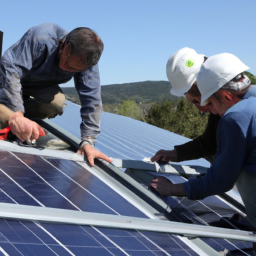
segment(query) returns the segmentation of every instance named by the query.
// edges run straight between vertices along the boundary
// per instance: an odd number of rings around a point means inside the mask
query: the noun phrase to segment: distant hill
[[[125,100],[130,99],[135,101],[138,103],[149,103],[156,102],[160,103],[165,99],[172,101],[178,100],[180,98],[170,94],[171,87],[169,82],[165,81],[145,81],[143,82],[130,83],[120,84],[106,85],[101,87],[102,93],[102,98],[103,104],[116,104],[121,103]],[[62,88],[62,89],[65,94],[69,97],[73,98],[78,98],[77,90],[73,87],[66,87]]]

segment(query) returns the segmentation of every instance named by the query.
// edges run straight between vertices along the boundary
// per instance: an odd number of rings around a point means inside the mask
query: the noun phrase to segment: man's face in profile
[[[70,43],[66,43],[68,44],[62,44],[60,45],[59,54],[59,68],[65,71],[70,72],[81,72],[88,68],[86,66],[82,61],[82,58],[73,54],[72,56],[71,51],[71,47]]]

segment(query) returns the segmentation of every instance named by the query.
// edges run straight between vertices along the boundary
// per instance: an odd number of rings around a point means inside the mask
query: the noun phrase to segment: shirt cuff
[[[93,147],[94,148],[95,146],[96,138],[92,136],[85,136],[84,138],[83,136],[81,143],[79,145],[80,148],[85,145],[89,145]]]

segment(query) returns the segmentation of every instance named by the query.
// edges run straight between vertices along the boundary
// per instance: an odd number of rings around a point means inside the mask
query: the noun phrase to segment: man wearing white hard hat
[[[200,104],[200,93],[196,85],[196,78],[201,67],[201,66],[207,59],[204,54],[199,54],[193,49],[186,47],[174,53],[168,60],[166,67],[166,73],[172,87],[170,93],[180,97],[185,96],[189,102],[195,105],[200,112],[208,112],[208,107],[202,107]],[[164,161],[169,161],[178,162],[188,160],[197,159],[203,157],[209,157],[216,154],[216,131],[220,117],[211,114],[205,131],[202,135],[187,143],[180,145],[176,145],[173,150],[159,150],[151,159],[152,162],[161,159]]]
[[[201,95],[197,87],[196,80],[198,74],[202,64],[208,60],[203,54],[199,54],[193,49],[186,47],[174,53],[168,60],[166,67],[167,76],[172,86],[171,92],[172,94],[180,97],[185,96],[189,102],[193,104],[202,112],[209,112],[208,106],[203,107],[200,105]],[[214,161],[216,153],[216,133],[220,117],[211,113],[210,113],[207,125],[204,133],[191,141],[181,145],[176,145],[173,150],[166,150],[162,149],[157,152],[151,159],[152,162],[159,160],[177,162],[201,158],[205,158],[212,163]],[[252,95],[256,96],[256,87],[252,87],[244,96],[244,98],[248,97]]]
[[[165,178],[161,177],[152,181],[151,186],[155,188],[161,195],[186,195],[189,199],[196,200],[202,199],[209,196],[223,193],[229,191],[236,184],[245,206],[248,220],[256,230],[256,201],[254,197],[256,190],[256,101],[255,97],[248,94],[250,86],[250,81],[243,73],[248,67],[239,60],[236,56],[226,53],[211,56],[202,66],[197,78],[197,84],[201,94],[201,104],[206,105],[213,114],[217,114],[221,117],[217,131],[217,153],[216,160],[204,176],[197,178],[190,178],[187,182],[179,184],[173,184]],[[165,182],[165,188],[160,184]],[[243,97],[247,94],[246,98]]]

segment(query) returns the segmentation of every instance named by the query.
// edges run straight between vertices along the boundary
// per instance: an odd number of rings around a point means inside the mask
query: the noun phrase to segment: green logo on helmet
[[[187,58],[186,65],[188,67],[192,67],[194,64],[194,60],[190,58],[188,60]]]

